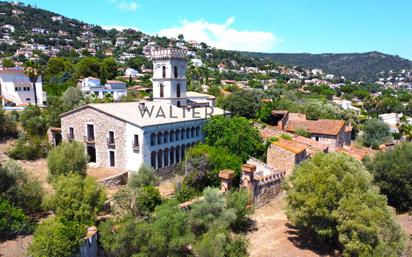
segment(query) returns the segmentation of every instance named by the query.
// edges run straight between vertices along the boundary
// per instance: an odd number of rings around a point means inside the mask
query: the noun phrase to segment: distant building
[[[398,125],[400,121],[400,118],[404,115],[401,113],[388,113],[379,115],[378,116],[383,122],[389,126],[389,129],[391,133],[397,133],[399,132]],[[411,125],[412,123],[412,118],[408,117],[407,116],[407,120]]]
[[[193,58],[192,60],[191,58],[191,64],[196,67],[200,67],[203,66],[203,63],[201,59],[197,58]]]
[[[29,104],[35,104],[35,100],[34,89],[32,84],[29,78],[24,73],[24,67],[15,67],[13,68],[0,68],[0,98],[2,106],[15,107],[20,107],[25,106]],[[37,102],[38,105],[43,105],[44,97],[43,99],[42,80],[40,76],[36,82]]]
[[[87,94],[93,94],[97,96],[98,98],[102,99],[108,94],[112,95],[114,100],[119,100],[122,96],[127,95],[127,90],[126,85],[124,82],[113,80],[108,80],[106,84],[105,85],[101,85],[100,83],[100,79],[92,77],[88,77],[83,79],[80,81],[80,87],[83,92]]]
[[[139,72],[136,70],[132,68],[127,68],[125,71],[125,75],[123,76],[135,78],[136,77],[139,75]]]

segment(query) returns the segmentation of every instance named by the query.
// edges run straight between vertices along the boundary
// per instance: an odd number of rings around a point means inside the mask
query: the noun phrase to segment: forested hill
[[[351,79],[356,80],[368,78],[369,79],[373,79],[377,78],[377,74],[382,71],[407,69],[412,67],[412,61],[396,56],[385,54],[378,52],[356,53],[334,54],[319,54],[297,53],[290,54],[288,53],[261,53],[243,52],[247,55],[262,58],[267,58],[278,63],[286,65],[293,65],[300,66],[304,68],[318,68],[323,70],[328,73],[344,76]]]

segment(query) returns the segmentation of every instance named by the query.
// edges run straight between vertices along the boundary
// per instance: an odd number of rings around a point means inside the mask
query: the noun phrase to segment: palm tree
[[[38,79],[41,75],[41,68],[39,64],[31,61],[30,61],[25,64],[25,75],[29,77],[30,82],[31,82],[33,87],[34,93],[35,106],[37,106],[37,92],[36,83]]]

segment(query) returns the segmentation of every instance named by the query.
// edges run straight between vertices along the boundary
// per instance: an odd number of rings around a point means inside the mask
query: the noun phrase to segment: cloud
[[[133,11],[137,10],[140,6],[137,2],[132,1],[128,2],[124,0],[108,0],[108,2],[113,4],[116,5],[117,8],[124,10]]]
[[[132,26],[128,26],[116,25],[107,25],[103,26],[100,26],[104,29],[106,30],[117,29],[115,30],[121,31],[127,29],[132,29],[138,31],[140,31],[140,29],[136,27]]]
[[[177,38],[180,33],[184,35],[185,40],[195,40],[199,42],[204,42],[217,48],[231,50],[235,50],[259,52],[272,51],[275,45],[281,43],[281,39],[277,38],[273,33],[269,32],[259,31],[237,30],[231,27],[235,21],[235,17],[229,17],[224,24],[213,23],[203,20],[199,20],[191,22],[186,19],[183,20],[179,26],[170,28],[163,29],[158,32],[158,35]]]

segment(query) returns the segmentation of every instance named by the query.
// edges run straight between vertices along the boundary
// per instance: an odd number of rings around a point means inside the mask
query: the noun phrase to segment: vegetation
[[[383,122],[383,121],[376,119],[371,119],[366,121],[363,127],[363,132],[362,141],[365,146],[375,148],[373,149],[378,149],[380,145],[387,142],[391,140],[388,125]]]
[[[103,207],[106,200],[106,196],[105,191],[101,185],[97,184],[93,178],[89,177],[84,178],[78,174],[72,173],[65,176],[59,176],[53,185],[56,192],[46,199],[45,206],[53,210],[57,217],[70,221],[74,221],[80,224],[85,224],[89,225],[94,224],[98,213]]]
[[[386,198],[379,194],[379,189],[372,184],[372,177],[361,163],[343,154],[330,153],[326,155],[322,153],[296,167],[288,182],[287,191],[288,206],[287,211],[288,218],[297,226],[311,233],[318,239],[322,241],[330,241],[338,245],[342,250],[344,256],[401,256],[403,249],[403,237],[400,227],[394,219],[386,204]]]
[[[52,150],[50,152],[47,159],[49,174],[49,180],[52,180],[56,178],[61,175],[67,175],[71,173],[76,173],[82,176],[86,176],[86,166],[88,161],[88,157],[85,153],[85,149],[83,144],[78,142],[72,142],[70,143],[63,143],[58,146]]]
[[[22,233],[29,232],[31,228],[29,221],[29,219],[21,209],[15,207],[6,199],[0,197],[0,239],[8,239],[8,238]]]
[[[381,192],[387,196],[389,204],[394,207],[399,211],[405,211],[412,210],[412,179],[411,181],[412,173],[412,144],[408,142],[405,142],[395,146],[393,149],[389,149],[383,152],[379,152],[372,158],[365,159],[366,168],[373,174],[375,184],[380,188]]]
[[[70,222],[63,219],[53,218],[48,218],[39,224],[34,235],[32,244],[30,245],[29,250],[30,255],[34,257],[42,257],[46,256],[53,257],[71,257],[77,254],[81,243],[85,234],[85,228],[74,222]]]
[[[248,120],[242,117],[237,117],[229,118],[222,116],[214,116],[205,123],[204,130],[206,135],[205,140],[208,145],[225,148],[232,154],[240,157],[242,162],[246,161],[251,156],[259,156],[263,154],[264,149],[261,138],[257,129],[253,128]]]

